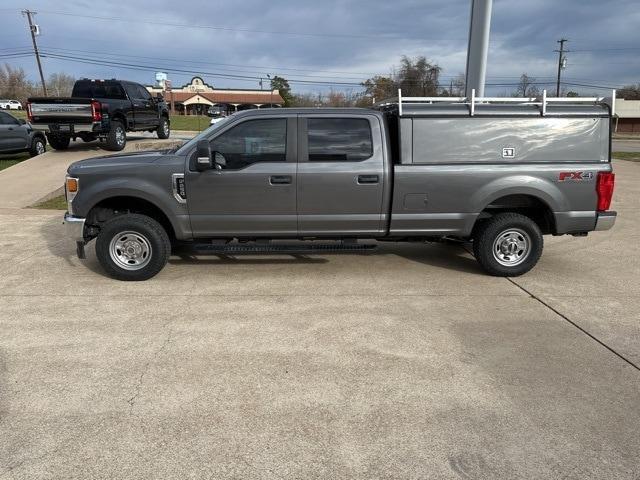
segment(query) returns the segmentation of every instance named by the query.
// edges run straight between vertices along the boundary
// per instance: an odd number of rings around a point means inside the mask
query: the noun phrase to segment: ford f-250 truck
[[[155,131],[160,139],[169,138],[170,132],[169,110],[165,101],[161,98],[152,97],[145,87],[134,82],[118,80],[96,80],[82,79],[75,82],[71,98],[59,97],[36,97],[28,99],[27,112],[29,120],[34,129],[46,132],[49,143],[54,149],[61,150],[68,148],[71,139],[80,138],[84,141],[100,140],[106,150],[120,151],[126,146],[126,131]]]
[[[165,265],[174,247],[188,245],[216,253],[320,251],[369,248],[356,240],[423,242],[450,237],[472,241],[474,256],[487,273],[499,276],[516,276],[529,271],[541,257],[544,234],[585,236],[590,231],[611,229],[617,214],[609,209],[615,180],[610,159],[610,106],[597,99],[548,100],[544,99],[485,99],[407,98],[383,103],[376,109],[263,109],[240,112],[225,119],[174,151],[139,153],[84,160],[70,165],[66,182],[68,209],[65,219],[69,234],[77,243],[78,256],[83,259],[85,244],[95,238],[97,258],[108,274],[120,280],[144,280],[156,275]],[[297,239],[301,242],[279,242],[283,239]],[[322,238],[334,242],[317,245]]]

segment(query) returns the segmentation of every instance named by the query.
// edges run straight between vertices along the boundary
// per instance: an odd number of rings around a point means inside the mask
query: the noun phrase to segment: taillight
[[[93,101],[91,102],[92,112],[92,119],[94,122],[98,122],[102,120],[101,107],[101,103],[97,101]]]
[[[597,206],[597,211],[607,211],[610,207],[614,189],[615,177],[615,173],[603,172],[599,172],[597,179],[596,189],[598,197]]]
[[[27,117],[29,122],[32,122],[33,120],[32,110],[31,106],[31,102],[28,102],[27,105]]]

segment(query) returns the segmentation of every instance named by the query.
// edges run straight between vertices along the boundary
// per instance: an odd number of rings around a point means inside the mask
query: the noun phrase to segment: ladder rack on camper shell
[[[375,107],[382,109],[397,106],[399,116],[403,117],[403,106],[413,106],[437,104],[442,105],[468,105],[469,116],[475,116],[477,105],[499,105],[522,106],[538,106],[542,116],[547,115],[547,107],[556,105],[569,106],[610,105],[611,117],[615,115],[616,90],[612,91],[611,97],[548,97],[545,89],[540,97],[476,97],[474,88],[470,97],[403,97],[400,89],[398,89],[398,97],[389,99],[376,103]]]

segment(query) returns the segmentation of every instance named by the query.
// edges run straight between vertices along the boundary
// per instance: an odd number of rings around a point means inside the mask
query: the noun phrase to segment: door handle
[[[275,176],[271,176],[269,181],[271,185],[280,185],[291,184],[292,182],[292,177],[288,175],[277,175]]]
[[[357,179],[357,183],[360,184],[377,184],[379,181],[379,176],[377,175],[358,175]]]

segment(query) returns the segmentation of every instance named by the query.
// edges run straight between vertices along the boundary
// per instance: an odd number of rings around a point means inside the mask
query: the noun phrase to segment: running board
[[[253,254],[287,254],[291,255],[304,254],[333,253],[367,253],[375,251],[378,245],[368,244],[355,244],[312,244],[310,245],[256,244],[247,245],[243,244],[228,244],[224,245],[208,244],[195,244],[188,247],[189,250],[199,253],[216,255]]]

